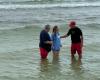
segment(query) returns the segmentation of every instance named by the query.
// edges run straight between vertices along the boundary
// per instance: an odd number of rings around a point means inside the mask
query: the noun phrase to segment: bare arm
[[[81,45],[83,48],[83,36],[79,36],[81,37]]]
[[[59,37],[61,38],[65,38],[69,36],[66,34],[62,36]]]
[[[53,41],[45,41],[46,44],[50,44],[51,46],[52,42]]]

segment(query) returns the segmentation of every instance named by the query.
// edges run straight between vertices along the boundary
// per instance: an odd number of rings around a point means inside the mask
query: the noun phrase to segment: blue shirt
[[[59,51],[61,46],[61,41],[59,33],[53,33],[51,36],[52,42],[53,40],[52,49],[54,51]]]

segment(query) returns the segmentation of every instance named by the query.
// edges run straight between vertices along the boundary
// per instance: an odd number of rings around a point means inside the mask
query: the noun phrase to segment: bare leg
[[[75,58],[74,54],[71,54],[71,59],[73,60]]]
[[[71,58],[71,64],[77,63],[76,62],[76,57],[75,59],[74,54]]]
[[[59,51],[53,51],[53,58],[59,57]]]
[[[82,63],[81,59],[78,59],[78,65],[81,65]]]
[[[82,59],[82,55],[80,53],[79,57],[80,61]]]
[[[82,53],[80,52],[78,52],[78,57],[79,55],[78,59],[78,63],[79,65],[82,64],[82,60],[81,62],[82,57]]]
[[[82,58],[82,51],[80,50],[78,51],[77,52],[79,57],[78,58],[80,61]]]
[[[59,54],[60,53],[56,52],[57,53],[53,52],[53,58],[52,62],[53,64],[57,64],[59,61]]]
[[[75,56],[74,56],[76,52],[77,51],[71,51],[71,59],[74,60],[75,58]]]

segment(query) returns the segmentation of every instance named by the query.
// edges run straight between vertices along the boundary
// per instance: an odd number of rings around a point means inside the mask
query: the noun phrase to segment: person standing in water
[[[69,25],[70,29],[69,29],[68,33],[63,36],[60,37],[63,38],[70,36],[68,35],[71,35],[71,58],[72,60],[76,57],[73,56],[76,54],[77,51],[79,57],[78,60],[80,61],[82,57],[82,53],[83,41],[83,36],[82,32],[80,28],[76,27],[76,22],[75,21],[71,21]]]
[[[45,27],[40,33],[40,41],[39,45],[40,49],[40,53],[41,59],[46,59],[48,55],[48,54],[51,50],[51,48],[52,42],[49,34],[48,33],[50,30],[50,25],[45,25]]]
[[[60,49],[61,47],[61,41],[60,37],[59,30],[58,26],[54,26],[53,29],[51,37],[53,43],[52,44],[53,57],[54,58],[59,56]]]

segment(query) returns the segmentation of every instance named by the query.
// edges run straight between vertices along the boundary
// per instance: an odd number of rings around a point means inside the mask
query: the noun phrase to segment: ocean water
[[[99,69],[100,63],[100,12],[100,1],[98,0],[0,0],[0,80],[100,80],[100,67]],[[83,55],[82,63],[81,65],[77,65],[77,61],[74,62],[74,64],[71,64],[70,55],[70,37],[66,38],[67,39],[62,39],[62,44],[63,46],[60,53],[59,59],[56,59],[56,60],[52,58],[52,52],[50,52],[48,56],[48,60],[44,61],[43,62],[40,58],[38,46],[39,42],[39,34],[45,25],[46,24],[50,24],[52,28],[54,25],[58,25],[60,29],[60,34],[62,35],[68,32],[68,24],[70,20],[74,20],[77,22],[77,26],[81,28],[83,32],[84,36],[84,40]],[[53,31],[50,31],[50,35],[51,33]]]

